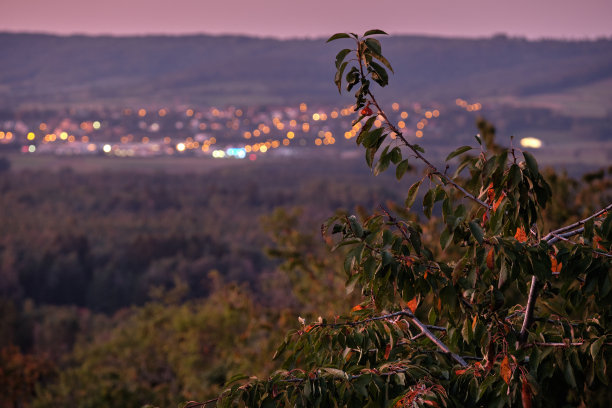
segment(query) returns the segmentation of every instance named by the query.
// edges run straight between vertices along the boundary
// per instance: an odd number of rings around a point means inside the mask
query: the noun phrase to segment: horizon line
[[[334,34],[307,35],[303,36],[297,35],[286,36],[280,35],[264,35],[248,33],[228,32],[215,33],[200,31],[178,33],[158,32],[126,33],[96,32],[92,33],[75,31],[70,33],[57,32],[40,30],[30,30],[26,29],[22,30],[4,29],[0,29],[0,34],[46,35],[60,37],[111,37],[115,38],[154,37],[191,37],[198,36],[221,37],[241,37],[265,40],[292,41],[299,40],[324,40]],[[462,39],[475,40],[499,38],[504,38],[516,40],[537,41],[589,41],[612,40],[612,34],[607,35],[589,36],[590,35],[565,37],[557,36],[543,36],[533,37],[525,35],[515,34],[500,32],[478,35],[457,34],[453,35],[449,34],[394,32],[389,32],[387,37],[420,37],[450,39]]]

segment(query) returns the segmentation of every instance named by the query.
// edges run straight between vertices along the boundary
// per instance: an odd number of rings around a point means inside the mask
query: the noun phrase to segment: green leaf
[[[531,172],[534,176],[538,174],[539,174],[537,162],[532,154],[528,152],[524,151],[523,154],[527,166]]]
[[[602,336],[594,342],[592,344],[590,348],[590,353],[592,357],[593,361],[595,361],[604,342],[606,338],[606,336]]]
[[[379,34],[384,35],[388,35],[387,33],[379,29],[373,29],[365,32],[363,36],[366,37],[366,36]]]
[[[399,181],[400,180],[409,168],[410,166],[407,158],[398,164],[396,168],[396,177]]]
[[[363,139],[362,143],[364,147],[369,148],[375,146],[378,142],[379,138],[381,137],[384,130],[383,128],[378,128],[373,131],[368,133]]]
[[[396,165],[401,162],[402,158],[402,156],[401,151],[399,147],[395,147],[391,150],[390,154],[391,160]]]
[[[373,163],[375,154],[376,154],[377,149],[376,147],[366,148],[366,162],[368,166],[368,167],[372,168]]]
[[[498,289],[501,289],[507,280],[508,278],[508,268],[506,263],[502,258],[501,266],[499,274],[498,283]]]
[[[364,41],[364,42],[367,48],[370,50],[375,54],[381,55],[381,45],[379,41],[373,38],[369,38]]]
[[[431,218],[432,211],[435,197],[433,189],[429,189],[431,190],[428,190],[423,199],[423,211],[425,215],[427,218]]]
[[[335,40],[345,38],[352,38],[346,33],[337,33],[328,38],[326,42],[327,43],[328,43]]]
[[[479,144],[480,145],[482,145],[482,140],[480,135],[478,134],[474,136],[476,140]]]
[[[344,49],[340,51],[336,56],[335,64],[338,69],[343,62],[345,58],[352,50],[350,49]]]
[[[411,145],[413,149],[421,153],[425,153],[425,151],[420,145],[416,144],[413,144]]]
[[[372,53],[371,56],[379,61],[393,73],[394,73],[394,71],[391,65],[387,59],[383,56],[375,53]]]
[[[388,84],[388,75],[386,71],[383,67],[378,64],[374,62],[372,62],[368,65],[373,68],[374,72],[373,74],[373,78],[379,85],[384,86]],[[376,78],[375,76],[374,78],[374,74],[378,77]]]
[[[508,179],[509,181],[509,188],[510,190],[514,190],[519,184],[522,180],[522,173],[518,165],[514,164],[510,167]]]
[[[440,243],[442,250],[445,250],[450,242],[453,236],[453,235],[449,230],[445,228],[441,234],[440,237]]]
[[[343,62],[337,71],[334,79],[334,83],[335,83],[338,89],[339,93],[341,93],[342,77],[344,70],[345,72],[346,67],[348,64],[348,62]]]
[[[461,146],[455,150],[446,157],[445,161],[448,161],[453,158],[472,149],[472,147],[470,146]]]
[[[352,215],[348,217],[349,224],[351,228],[352,231],[356,237],[361,238],[363,235],[363,231],[362,227],[354,215]]]
[[[474,220],[469,222],[469,228],[472,234],[475,238],[478,243],[482,244],[484,236],[483,230],[477,221]]]
[[[388,167],[390,163],[390,156],[387,154],[384,155],[383,154],[375,167],[373,172],[375,176],[376,176],[385,171]]]
[[[405,201],[405,207],[410,209],[415,201],[417,193],[422,182],[422,180],[420,180],[413,184],[409,189],[407,197]]]

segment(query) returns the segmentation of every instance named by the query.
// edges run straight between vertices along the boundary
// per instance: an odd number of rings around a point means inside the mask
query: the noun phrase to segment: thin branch
[[[423,324],[420,320],[416,318],[410,309],[404,309],[406,314],[419,329],[440,349],[444,352],[448,354],[464,368],[468,366],[467,362],[460,356],[450,351],[450,349],[442,342],[428,329],[427,325]]]
[[[577,235],[583,232],[585,227],[581,227],[571,231],[558,234],[554,233],[552,237],[546,240],[545,240],[548,245],[551,245],[560,240],[566,239],[573,236]],[[549,233],[547,236],[550,235]]]
[[[575,223],[558,229],[553,231],[552,231],[542,239],[547,241],[555,234],[559,234],[563,232],[567,231],[580,226],[584,224],[590,220],[597,217],[602,214],[603,214],[607,211],[612,210],[612,203],[600,210],[590,216]]]
[[[534,346],[543,347],[558,347],[562,348],[567,347],[578,347],[582,346],[586,343],[582,341],[578,342],[571,342],[567,343],[563,342],[537,342],[525,344],[523,347],[525,348],[536,347]],[[603,343],[603,345],[610,346],[612,346],[612,343],[606,342],[608,343]]]
[[[400,311],[370,318],[359,321],[339,323],[317,323],[311,326],[311,330],[317,327],[338,327],[347,326],[352,327],[365,324],[373,321],[384,320],[394,317],[404,316],[411,320],[413,324],[419,328],[419,330],[443,352],[449,355],[463,367],[467,366],[466,361],[461,357],[453,352],[437,337],[433,334],[431,330],[442,330],[446,331],[446,329],[440,326],[433,326],[422,323],[413,313],[409,308],[407,308]]]
[[[579,227],[594,218],[604,213],[612,208],[612,204],[609,205],[590,216],[575,223],[558,229],[548,234],[541,239],[549,245],[551,245],[561,239],[570,237],[579,234],[584,231],[584,227]],[[533,321],[533,314],[539,291],[539,283],[537,278],[534,274],[525,310],[525,315],[519,336],[518,343],[519,345],[523,345],[527,339],[528,329]]]
[[[539,290],[539,283],[537,278],[535,275],[532,277],[531,286],[525,311],[525,314],[518,340],[518,344],[522,344],[526,341],[528,333],[528,329],[532,322],[535,305],[537,298]]]
[[[403,134],[388,118],[376,100],[371,91],[368,91],[368,95],[374,105],[378,110],[378,114],[383,117],[383,118],[393,132],[416,156],[416,157],[422,161],[432,170],[432,174],[436,175],[442,179],[447,183],[451,185],[464,194],[464,196],[470,199],[488,210],[492,207],[466,190],[461,186],[455,182],[444,173],[440,171],[428,160],[407,140]]]
[[[572,245],[577,245],[577,243],[566,238],[561,235],[553,234],[554,237],[567,243],[574,244]],[[612,257],[612,254],[610,253],[602,252],[595,249],[591,249],[592,252],[599,255],[610,257]]]

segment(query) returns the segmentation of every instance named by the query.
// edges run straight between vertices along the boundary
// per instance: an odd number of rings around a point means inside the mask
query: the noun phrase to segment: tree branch
[[[409,318],[414,325],[418,327],[422,334],[435,344],[442,352],[449,355],[463,367],[467,367],[466,361],[461,357],[453,352],[439,339],[433,334],[431,330],[435,330],[446,331],[446,329],[440,326],[433,326],[422,323],[413,313],[409,308],[407,308],[400,311],[370,318],[359,321],[339,323],[317,323],[311,326],[311,330],[317,327],[338,327],[347,326],[352,327],[365,324],[373,321],[384,320],[394,317],[404,316]]]
[[[561,239],[570,237],[578,234],[584,231],[584,227],[576,228],[584,224],[590,220],[604,213],[612,208],[612,204],[609,205],[590,216],[575,223],[558,229],[551,232],[541,239],[549,245],[551,245]],[[539,283],[537,277],[533,276],[530,290],[525,311],[525,315],[518,340],[518,345],[523,345],[527,339],[529,327],[533,321],[533,314],[539,291]]]
[[[488,210],[492,207],[466,190],[461,186],[455,182],[445,174],[441,172],[429,161],[407,140],[403,134],[388,118],[385,113],[379,105],[371,91],[368,91],[368,95],[374,105],[378,110],[378,114],[383,117],[388,126],[403,143],[415,154],[417,158],[424,162],[432,171],[432,174],[436,175],[455,188],[464,194],[464,196],[480,205]]]
[[[588,217],[579,221],[575,223],[558,229],[553,231],[552,231],[542,239],[547,241],[555,235],[572,229],[580,226],[584,224],[591,219],[599,216],[607,211],[612,210],[612,203]]]

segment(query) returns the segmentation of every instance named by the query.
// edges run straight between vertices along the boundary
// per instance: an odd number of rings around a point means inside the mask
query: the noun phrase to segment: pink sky
[[[362,32],[370,28],[380,28],[391,33],[424,34],[450,36],[488,36],[498,33],[505,33],[512,36],[568,38],[612,37],[612,0],[606,0],[358,0],[344,1],[322,0],[221,0],[217,1],[197,0],[169,0],[162,2],[154,0],[0,0],[0,31],[20,31],[68,34],[78,33],[93,34],[188,34],[199,33],[222,34],[243,34],[284,38],[321,37],[340,31]]]

